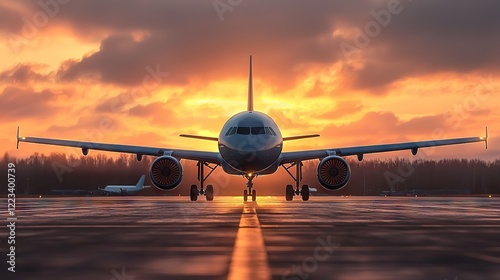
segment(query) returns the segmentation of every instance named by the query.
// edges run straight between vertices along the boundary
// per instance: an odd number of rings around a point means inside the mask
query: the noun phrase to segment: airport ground
[[[16,273],[7,272],[6,254],[2,253],[0,279],[111,279],[115,280],[168,279],[421,279],[500,279],[500,198],[472,197],[437,198],[418,197],[314,197],[308,202],[297,200],[287,203],[283,197],[258,197],[257,202],[243,202],[241,197],[216,197],[212,203],[202,200],[191,203],[187,197],[63,197],[59,198],[19,198],[16,202]],[[2,226],[2,252],[7,252],[4,236],[8,235],[6,227]],[[6,200],[1,203],[2,210],[7,209]]]

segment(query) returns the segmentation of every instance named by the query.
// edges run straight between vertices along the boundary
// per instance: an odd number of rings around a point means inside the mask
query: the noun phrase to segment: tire
[[[252,201],[256,201],[256,190],[252,190]]]
[[[310,193],[309,186],[307,185],[303,185],[302,188],[301,192],[302,200],[304,201],[308,201],[309,199]]]
[[[193,201],[197,201],[198,196],[198,192],[197,185],[191,185],[190,194],[190,200]]]
[[[244,190],[243,198],[245,202],[248,200],[248,191],[246,190]]]
[[[207,185],[205,192],[206,200],[209,201],[213,201],[214,197],[214,195],[213,186],[211,185]]]
[[[286,201],[292,201],[293,199],[294,193],[293,186],[291,185],[287,185],[286,188]]]

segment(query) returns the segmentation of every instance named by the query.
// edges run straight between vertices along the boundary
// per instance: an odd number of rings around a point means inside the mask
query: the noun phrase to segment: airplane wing
[[[281,164],[289,163],[306,160],[317,159],[321,159],[330,155],[345,156],[358,155],[358,160],[362,160],[364,154],[385,152],[405,150],[411,150],[413,155],[417,155],[418,149],[429,147],[451,145],[479,142],[485,142],[487,147],[487,142],[488,134],[486,129],[486,137],[475,137],[459,138],[411,142],[388,144],[361,146],[315,150],[284,152],[282,154]]]
[[[206,163],[220,164],[219,153],[215,152],[173,149],[127,145],[90,142],[66,140],[32,137],[19,137],[19,129],[18,127],[17,136],[17,147],[20,142],[26,142],[50,145],[63,146],[81,148],[84,155],[87,155],[89,150],[95,150],[125,153],[136,154],[139,161],[143,155],[157,156],[170,155],[176,158],[208,162]]]

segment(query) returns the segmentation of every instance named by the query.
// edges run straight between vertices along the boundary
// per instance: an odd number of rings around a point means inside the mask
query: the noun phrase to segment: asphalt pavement
[[[7,237],[9,233],[5,225],[1,231],[2,261],[0,279],[103,279],[110,280],[173,279],[437,279],[445,280],[480,279],[500,279],[500,198],[364,197],[313,197],[307,202],[296,200],[287,203],[283,197],[258,197],[256,202],[243,202],[241,197],[217,197],[210,203],[201,198],[193,203],[187,197],[106,197],[17,198],[16,206],[16,273],[7,271]],[[2,213],[6,213],[6,198],[0,205]]]

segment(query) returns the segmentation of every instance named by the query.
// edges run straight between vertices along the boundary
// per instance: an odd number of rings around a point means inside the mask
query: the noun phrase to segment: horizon
[[[383,160],[377,159],[360,162],[352,158],[348,161],[352,169],[352,177],[346,187],[336,191],[327,190],[321,186],[317,178],[317,161],[304,161],[303,174],[303,183],[315,188],[318,194],[337,195],[379,195],[385,191],[397,192],[415,190],[421,195],[439,190],[448,190],[450,195],[455,191],[467,191],[471,194],[500,194],[497,171],[500,165],[500,158],[491,163],[478,160],[442,159],[438,161],[430,160],[420,160],[410,161],[406,158],[398,158]],[[136,161],[135,156],[131,155],[114,159],[104,156],[82,156],[71,161],[64,159],[59,154],[52,157],[45,157],[38,155],[37,159],[0,159],[1,163],[14,162],[18,170],[17,177],[17,186],[21,193],[39,194],[46,195],[51,190],[83,190],[92,191],[110,185],[135,185],[141,176],[146,175],[144,185],[152,185],[148,167],[155,157],[145,156],[141,162]],[[239,195],[246,182],[242,176],[230,176],[219,169],[207,180],[206,185],[213,184],[216,195]],[[254,179],[255,187],[261,195],[283,195],[283,186],[294,182],[282,168],[272,175],[262,175]],[[189,186],[196,183],[197,166],[194,162],[183,160],[183,180],[174,190],[164,191],[157,188],[149,188],[140,194],[147,195],[168,196],[189,195]]]

